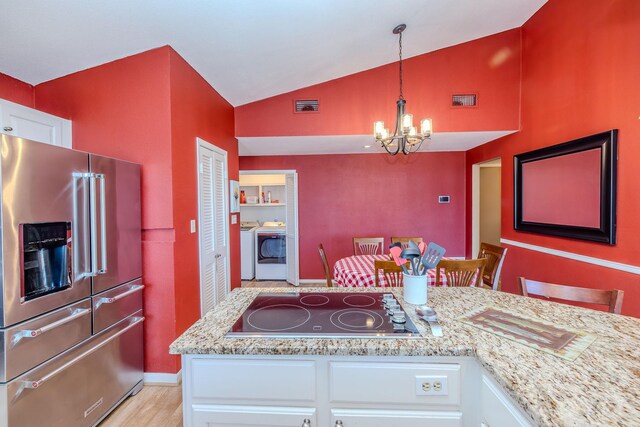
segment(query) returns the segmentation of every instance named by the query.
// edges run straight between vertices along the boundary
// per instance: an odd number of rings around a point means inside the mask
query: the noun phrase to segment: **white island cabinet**
[[[416,357],[245,356],[183,355],[183,402],[185,426],[284,426],[307,427],[325,426],[338,427],[447,427],[480,426],[483,421],[489,427],[510,426],[529,426],[526,416],[508,400],[496,384],[492,383],[491,394],[486,400],[481,394],[485,389],[481,369],[472,357]],[[486,412],[490,415],[494,412],[518,415],[512,418],[484,416]],[[490,405],[485,412],[484,403]]]

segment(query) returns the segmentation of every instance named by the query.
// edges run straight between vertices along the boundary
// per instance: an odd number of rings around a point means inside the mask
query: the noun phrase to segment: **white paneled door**
[[[229,288],[228,214],[228,202],[227,191],[228,185],[227,162],[227,152],[198,138],[197,143],[198,163],[199,227],[200,271],[201,297],[201,315],[203,316],[225,298]]]
[[[297,214],[298,210],[297,201],[297,173],[286,173],[286,248],[287,270],[287,282],[296,286],[300,285],[299,284],[298,239],[298,221]]]

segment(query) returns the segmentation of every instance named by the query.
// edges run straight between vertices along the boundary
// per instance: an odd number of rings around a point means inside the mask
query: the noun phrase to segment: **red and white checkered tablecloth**
[[[344,258],[337,261],[334,266],[334,278],[338,286],[349,287],[375,287],[374,260],[389,260],[389,255],[358,255]],[[435,269],[431,269],[427,271],[427,286],[435,286]],[[379,278],[379,286],[383,287],[387,286],[386,280],[382,274]],[[447,279],[442,277],[443,281]]]

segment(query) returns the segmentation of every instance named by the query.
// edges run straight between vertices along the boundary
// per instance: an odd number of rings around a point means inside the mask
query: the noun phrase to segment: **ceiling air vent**
[[[452,97],[452,107],[477,107],[477,94],[453,94]]]
[[[319,112],[319,100],[315,99],[316,100],[310,100],[294,100],[294,110],[296,113]]]

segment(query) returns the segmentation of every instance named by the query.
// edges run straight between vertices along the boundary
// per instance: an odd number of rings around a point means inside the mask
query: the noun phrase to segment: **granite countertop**
[[[415,318],[413,306],[402,302],[402,288],[392,290],[421,332],[422,338],[378,339],[305,339],[227,338],[223,336],[259,292],[291,292],[286,288],[252,289],[235,289],[219,306],[193,325],[169,347],[173,354],[323,355],[368,356],[473,356],[540,426],[569,426],[602,425],[640,426],[640,319],[477,288],[429,288],[428,302],[438,313],[445,337],[432,337],[428,325]],[[491,306],[512,311],[528,317],[550,322],[557,326],[583,331],[594,335],[598,338],[573,362],[462,323],[457,318],[481,306]],[[374,291],[389,292],[390,288],[301,288],[299,292],[370,292]]]

